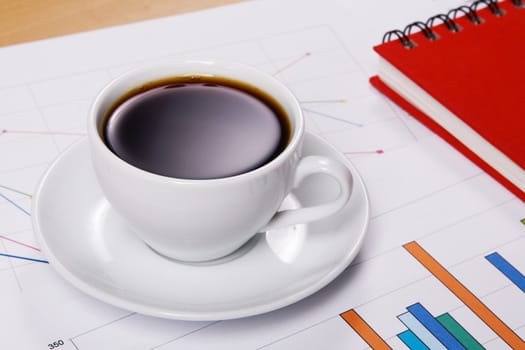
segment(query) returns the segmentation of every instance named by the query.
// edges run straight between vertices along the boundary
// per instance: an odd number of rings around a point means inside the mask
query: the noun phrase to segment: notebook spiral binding
[[[386,32],[383,37],[382,44],[391,41],[395,36],[403,46],[409,49],[413,49],[416,45],[409,37],[413,29],[418,28],[427,39],[432,40],[438,40],[437,34],[431,29],[436,21],[441,21],[450,32],[457,32],[461,30],[455,21],[459,13],[463,14],[469,21],[475,25],[481,24],[483,20],[478,14],[478,10],[479,6],[484,5],[488,8],[493,15],[500,16],[505,15],[499,6],[497,0],[476,0],[469,6],[465,5],[455,8],[444,14],[438,14],[427,19],[427,22],[417,21],[409,24],[402,30],[397,29]],[[513,5],[517,7],[525,7],[524,0],[510,0]]]

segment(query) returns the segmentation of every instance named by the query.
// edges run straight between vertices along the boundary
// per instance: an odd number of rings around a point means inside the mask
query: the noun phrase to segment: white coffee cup
[[[305,128],[303,115],[299,103],[290,90],[273,77],[254,68],[242,64],[200,60],[188,60],[164,64],[155,64],[130,71],[110,82],[96,97],[88,116],[88,137],[93,165],[102,191],[114,210],[123,218],[140,238],[155,251],[169,258],[191,262],[207,261],[223,257],[235,251],[259,232],[295,224],[305,223],[332,215],[345,206],[351,194],[352,186],[352,176],[348,168],[334,159],[318,156],[301,157],[301,152]],[[109,109],[126,93],[149,82],[188,75],[225,77],[254,86],[272,96],[284,108],[291,126],[291,134],[288,144],[276,158],[254,170],[238,175],[223,178],[202,180],[182,179],[158,175],[133,166],[120,158],[108,148],[103,139],[105,119]],[[321,173],[333,177],[340,185],[339,195],[330,202],[309,207],[277,212],[286,196],[306,177],[316,173]]]

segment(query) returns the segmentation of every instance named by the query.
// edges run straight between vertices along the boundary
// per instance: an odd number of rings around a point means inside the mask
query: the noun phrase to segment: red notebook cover
[[[510,1],[497,2],[493,1],[484,1],[493,5],[469,12],[466,6],[456,13],[467,13],[471,16],[476,15],[483,21],[479,24],[472,23],[466,15],[454,19],[454,23],[461,29],[457,32],[451,31],[445,23],[429,27],[438,37],[434,40],[427,39],[423,31],[403,37],[415,44],[409,49],[398,40],[392,40],[373,48],[378,54],[474,130],[483,138],[506,155],[525,173],[525,57],[525,9]],[[436,122],[431,115],[427,115],[409,102],[385,83],[378,76],[370,78],[372,85],[451,144],[525,202],[525,192],[502,175]],[[495,14],[496,9],[502,13]]]

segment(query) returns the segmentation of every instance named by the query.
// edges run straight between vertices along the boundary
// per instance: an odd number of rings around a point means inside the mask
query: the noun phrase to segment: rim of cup
[[[205,59],[189,59],[157,64],[151,64],[129,70],[113,79],[97,94],[89,110],[87,132],[89,142],[96,150],[111,158],[116,165],[133,172],[144,178],[155,181],[194,184],[213,184],[233,182],[248,180],[269,172],[283,164],[298,147],[305,131],[303,111],[298,100],[288,87],[271,75],[251,66],[242,63],[221,61]],[[291,125],[291,135],[285,148],[279,155],[263,165],[243,173],[226,177],[206,179],[191,179],[172,177],[153,173],[130,164],[122,159],[109,149],[103,139],[102,121],[106,116],[107,111],[117,100],[128,92],[141,85],[149,82],[179,76],[193,76],[213,76],[227,78],[243,82],[258,88],[270,95],[282,106]],[[250,75],[251,79],[244,79],[244,75]],[[262,81],[263,88],[255,80]],[[271,86],[273,90],[268,92],[267,86]]]

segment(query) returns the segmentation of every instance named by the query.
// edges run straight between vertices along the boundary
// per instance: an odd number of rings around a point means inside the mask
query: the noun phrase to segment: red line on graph
[[[273,76],[275,76],[290,68],[301,61],[307,57],[311,55],[311,53],[307,52],[306,53],[297,58],[290,62],[286,65],[282,67],[275,72],[274,71]]]
[[[380,149],[376,150],[370,151],[355,151],[345,152],[343,153],[347,155],[362,154],[383,154],[384,152],[384,150]]]
[[[0,238],[14,243],[20,245],[37,251],[41,251],[42,250],[38,248],[28,244],[15,240],[3,235],[0,235]]]
[[[50,131],[44,131],[22,130],[9,130],[3,129],[0,134],[22,134],[43,135],[50,135],[71,136],[83,136],[86,134],[84,133],[72,132]]]

